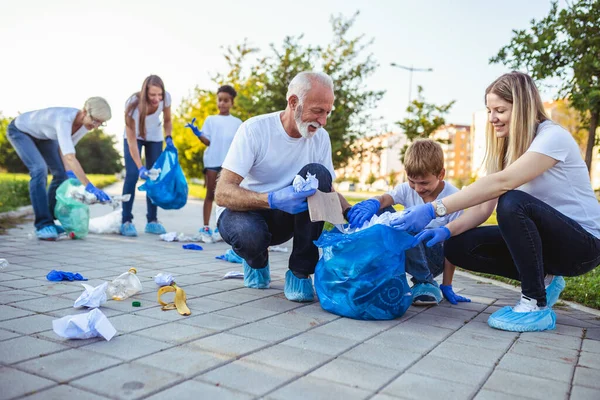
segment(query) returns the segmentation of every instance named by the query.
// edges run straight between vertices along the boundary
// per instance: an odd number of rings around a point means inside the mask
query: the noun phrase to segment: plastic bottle
[[[0,259],[0,270],[2,270],[7,267],[9,266],[9,262],[5,259]]]
[[[123,300],[137,293],[141,292],[142,288],[142,285],[139,279],[136,275],[137,271],[135,268],[130,268],[127,272],[122,274],[111,282],[108,285],[106,292],[108,298],[114,300]]]

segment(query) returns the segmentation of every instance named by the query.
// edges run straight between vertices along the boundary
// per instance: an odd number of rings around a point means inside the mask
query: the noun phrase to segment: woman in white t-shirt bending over
[[[570,133],[546,117],[540,96],[534,82],[528,75],[518,72],[502,75],[488,87],[485,93],[485,101],[488,112],[486,165],[488,174],[463,190],[437,201],[412,208],[399,222],[400,226],[409,231],[420,231],[435,217],[466,208],[463,215],[442,228],[421,232],[417,237],[431,245],[447,239],[444,246],[446,258],[453,264],[469,270],[503,276],[521,281],[522,295],[515,307],[505,307],[492,314],[487,321],[490,326],[499,329],[515,331],[537,331],[555,328],[556,315],[551,308],[556,302],[565,284],[562,276],[577,276],[594,269],[600,262],[600,207],[592,189],[588,172],[578,146]],[[498,225],[477,227],[490,216],[496,207]]]
[[[124,153],[126,173],[123,189],[123,194],[131,194],[131,200],[123,203],[122,224],[120,228],[121,235],[128,236],[137,236],[137,231],[132,222],[133,218],[132,210],[138,177],[142,179],[148,179],[148,172],[163,151],[163,128],[164,124],[164,136],[167,146],[173,146],[171,135],[172,131],[171,112],[171,98],[169,93],[165,91],[164,84],[160,77],[151,74],[144,80],[141,91],[131,96],[126,103],[125,116]],[[165,229],[157,219],[157,207],[147,196],[147,224],[145,228],[145,233],[158,234],[166,233]],[[140,154],[143,146],[145,150],[145,166],[142,163]]]
[[[217,92],[217,106],[219,111],[219,115],[213,115],[206,118],[201,131],[194,125],[195,119],[185,126],[191,128],[200,141],[207,146],[203,156],[205,182],[207,190],[203,207],[203,214],[204,226],[200,230],[201,237],[202,241],[209,243],[221,240],[217,227],[214,232],[210,229],[210,219],[216,184],[217,177],[230,146],[237,131],[242,122],[239,118],[235,117],[230,114],[237,93],[233,87],[229,85],[222,85]]]
[[[110,201],[109,196],[89,181],[75,155],[75,145],[89,131],[105,124],[111,117],[111,110],[106,100],[100,97],[92,97],[87,100],[82,109],[63,107],[54,107],[23,113],[10,123],[7,130],[7,136],[19,156],[29,171],[31,178],[29,185],[30,197],[35,216],[34,223],[37,237],[42,240],[56,240],[59,234],[64,232],[63,228],[54,224],[54,210],[56,202],[56,190],[67,177],[79,179],[87,191],[94,194],[100,202]],[[46,190],[48,169],[53,177],[48,190]]]

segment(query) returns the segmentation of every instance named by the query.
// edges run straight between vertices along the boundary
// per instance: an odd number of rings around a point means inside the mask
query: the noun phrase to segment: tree
[[[114,147],[116,142],[114,137],[105,133],[99,127],[87,133],[76,145],[76,156],[84,171],[89,174],[112,174],[120,171],[124,168],[121,162],[121,156]]]
[[[532,20],[529,29],[513,31],[514,35],[509,44],[501,48],[496,55],[490,59],[490,63],[502,63],[513,69],[525,68],[533,79],[543,81],[553,77],[561,80],[556,98],[568,97],[570,103],[580,114],[582,118],[581,125],[587,127],[588,133],[585,160],[589,170],[591,166],[593,146],[597,144],[596,133],[600,116],[600,2],[596,0],[575,0],[564,9],[558,11],[558,1],[553,1],[549,15],[538,21]]]
[[[398,182],[398,173],[392,169],[389,174],[388,179],[388,183],[391,188],[392,186],[392,188],[396,186]]]
[[[7,135],[7,128],[13,118],[6,118],[0,112],[0,170],[6,170],[7,172],[18,173],[25,173],[29,171],[27,169],[8,140]]]
[[[407,142],[400,152],[400,159],[404,162],[404,156],[407,149],[412,142],[417,139],[424,139],[428,138],[441,127],[446,124],[445,117],[455,102],[454,100],[444,105],[439,106],[431,103],[426,103],[422,94],[423,90],[422,86],[418,86],[418,94],[417,99],[413,100],[407,108],[408,117],[396,123],[403,131],[407,138]],[[441,143],[446,143],[446,141],[438,140]]]

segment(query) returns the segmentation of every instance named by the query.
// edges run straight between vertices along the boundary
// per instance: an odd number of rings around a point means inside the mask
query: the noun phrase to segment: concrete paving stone
[[[164,341],[175,344],[181,344],[187,342],[216,333],[216,330],[208,329],[174,322],[167,324],[153,327],[136,331],[135,335],[147,337],[155,340]]]
[[[8,320],[10,319],[22,317],[33,314],[33,312],[14,307],[14,303],[9,306],[7,305],[0,305],[0,321]]]
[[[224,302],[213,300],[202,297],[187,300],[187,304],[190,309],[193,313],[207,313],[232,307],[232,304]]]
[[[26,335],[49,330],[52,330],[52,321],[56,318],[41,314],[35,314],[27,316],[4,321],[0,322],[0,328],[17,332]]]
[[[542,346],[553,347],[557,347],[576,350],[581,349],[582,337],[578,337],[565,335],[559,335],[551,331],[549,332],[526,332],[522,334],[516,342],[530,342]]]
[[[219,279],[217,280],[211,281],[204,283],[204,285],[225,291],[235,289],[239,289],[244,287],[243,280],[239,279],[227,279],[223,280]],[[254,289],[259,291],[261,289]]]
[[[46,340],[66,346],[71,348],[75,348],[106,340],[104,338],[100,337],[91,338],[87,339],[70,339],[61,337],[57,335],[53,330],[38,333],[31,335],[31,337]]]
[[[471,364],[488,367],[493,367],[504,354],[504,350],[492,349],[488,349],[476,346],[471,346],[454,342],[443,342],[431,351],[429,354],[433,356],[440,357]]]
[[[600,379],[600,358],[597,353],[593,353],[584,351],[581,351],[579,359],[578,366],[588,367],[597,370],[598,376]]]
[[[573,365],[577,362],[578,351],[561,347],[550,347],[543,345],[538,345],[532,342],[516,342],[509,351],[509,353],[513,353],[539,359],[561,362]]]
[[[182,324],[195,326],[197,327],[204,328],[216,331],[220,331],[229,329],[249,323],[244,320],[236,318],[220,315],[216,313],[207,313],[209,314],[193,315],[181,320]]]
[[[365,343],[382,346],[388,346],[392,348],[408,349],[414,352],[419,352],[426,353],[441,343],[441,339],[434,339],[429,337],[423,336],[409,335],[402,331],[397,331],[393,329],[381,333],[365,342]]]
[[[297,308],[293,309],[294,313],[298,315],[308,316],[315,319],[322,321],[331,321],[344,318],[329,312],[323,310],[319,303],[313,303]],[[402,322],[402,318],[397,320]]]
[[[187,344],[197,348],[232,357],[238,357],[244,354],[251,352],[269,345],[269,342],[225,333],[221,333],[194,341]]]
[[[37,279],[27,278],[22,278],[8,281],[4,281],[4,286],[6,286],[13,289],[20,289],[39,286],[42,282],[41,281]]]
[[[101,396],[73,387],[66,385],[59,385],[49,389],[35,392],[36,393],[23,398],[23,400],[63,400],[67,399],[88,400],[105,400],[109,398]]]
[[[478,392],[474,399],[475,400],[514,400],[515,396],[510,394],[498,392],[485,389]],[[519,394],[518,399],[532,399],[529,397],[525,396],[525,394]]]
[[[433,326],[455,330],[456,330],[463,326],[466,322],[462,319],[454,318],[447,317],[439,314],[433,314],[428,312],[424,312],[414,317],[409,320],[414,323],[418,323],[430,326]]]
[[[242,359],[249,361],[272,366],[278,368],[282,368],[286,370],[301,373],[305,373],[330,359],[330,356],[308,350],[305,350],[280,344],[266,348],[246,356]]]
[[[501,370],[528,375],[553,380],[562,381],[570,384],[575,366],[567,363],[547,360],[542,360],[512,353],[508,353],[501,360],[497,368]],[[600,378],[600,371],[598,371],[599,376]]]
[[[204,381],[214,385],[248,393],[256,396],[260,396],[271,391],[279,386],[295,377],[296,373],[279,368],[270,367],[270,366],[247,361],[243,359],[228,364],[212,370],[196,378],[199,381]]]
[[[403,371],[422,357],[421,353],[416,352],[409,348],[390,348],[385,346],[363,343],[340,355],[343,358],[384,367],[392,369],[399,372]]]
[[[9,290],[0,292],[0,304],[7,305],[18,301],[27,300],[38,298],[42,298],[45,297],[41,294],[23,290],[16,290],[12,289],[14,290]]]
[[[414,374],[421,374],[433,377],[441,380],[462,383],[468,385],[472,385],[479,386],[487,379],[493,368],[492,366],[475,365],[468,362],[464,362],[435,356],[430,353],[409,368],[408,371]],[[444,374],[439,372],[444,370]]]
[[[600,396],[600,390],[598,389],[591,388],[579,386],[573,386],[571,393],[570,400],[597,400]]]
[[[241,288],[233,289],[237,293],[245,294],[250,295],[256,298],[256,299],[267,298],[277,295],[281,294],[281,291],[276,289],[267,289],[257,290],[252,288],[242,287]],[[301,306],[299,303],[295,306]]]
[[[200,283],[201,284],[189,285],[183,288],[185,290],[187,298],[201,297],[205,297],[214,294],[222,292],[222,290],[210,287]]]
[[[589,328],[586,330],[586,334],[585,339],[600,341],[600,328]]]
[[[566,311],[562,314],[557,312],[557,317],[556,324],[567,325],[583,328],[593,328],[597,327],[597,324],[575,318],[568,314],[570,312]]]
[[[73,308],[74,301],[63,298],[56,296],[48,296],[46,297],[22,301],[11,303],[11,306],[30,311],[42,313],[68,308]]]
[[[456,332],[446,339],[448,342],[462,344],[470,346],[476,346],[481,348],[505,351],[512,345],[515,339],[511,336],[504,336],[500,337],[488,336],[486,330],[482,335],[475,330],[468,330],[463,328]]]
[[[329,323],[316,327],[313,331],[317,333],[340,337],[352,340],[362,341],[376,334],[399,324],[400,322],[396,320],[388,321],[363,321],[346,318],[340,318]]]
[[[50,283],[40,286],[36,287],[32,287],[25,289],[29,292],[38,293],[42,295],[61,295],[67,293],[77,292],[82,293],[83,289],[79,282],[75,283],[76,282],[58,282],[56,283]]]
[[[182,378],[180,376],[168,371],[166,368],[156,368],[139,364],[121,364],[121,365],[107,369],[98,373],[71,382],[71,385],[86,390],[99,394],[119,399],[134,399],[148,395],[164,388],[167,388]]]
[[[600,342],[593,340],[585,339],[583,340],[582,349],[580,350],[593,353],[600,353]]]
[[[412,373],[408,372],[401,375],[382,390],[382,393],[405,399],[423,400],[424,399],[470,399],[475,393],[477,388],[472,385],[467,385],[452,381],[444,382],[441,384],[439,380],[419,373]]]
[[[0,399],[3,400],[11,399],[38,391],[56,385],[53,381],[33,375],[8,367],[0,367]]]
[[[59,318],[69,315],[74,315],[87,313],[91,310],[87,308],[76,308],[72,307],[74,301],[71,301],[71,307],[47,312],[44,314]],[[115,316],[122,315],[123,312],[116,310],[110,309],[103,306],[102,305],[99,309],[107,318],[111,319]]]
[[[291,329],[283,327],[284,326],[269,324],[264,320],[262,321],[254,322],[229,330],[228,333],[246,337],[253,338],[270,342],[278,342],[297,335],[302,331],[299,329]]]
[[[4,329],[0,329],[0,341],[1,341],[17,337],[22,336],[18,333],[12,332]]]
[[[594,388],[600,390],[600,372],[596,369],[591,368],[583,366],[576,366],[573,380],[572,384]]]
[[[343,399],[347,400],[364,399],[368,397],[370,393],[364,390],[343,385],[339,385],[331,382],[310,377],[304,377],[287,385],[268,395],[266,399],[282,399],[286,400],[305,399],[318,400]]]
[[[312,351],[328,355],[337,355],[357,345],[359,342],[353,340],[316,333],[313,331],[308,331],[285,341],[281,344],[288,346],[295,347],[300,349]]]
[[[66,383],[74,379],[121,363],[121,361],[113,358],[77,349],[73,349],[48,355],[20,363],[14,366],[18,369],[62,383]]]
[[[213,300],[221,301],[236,304],[241,304],[256,300],[256,297],[248,294],[239,293],[235,290],[231,290],[223,292],[209,295],[204,297]]]
[[[564,335],[576,337],[581,339],[584,335],[584,328],[566,325],[557,324],[555,330],[551,331],[553,335],[554,334]]]
[[[409,321],[403,322],[396,326],[390,329],[391,332],[395,332],[404,334],[412,336],[416,336],[427,337],[431,339],[440,341],[449,336],[455,331],[452,329],[443,328],[417,323],[412,322],[412,317]]]
[[[462,327],[461,330],[469,331],[475,333],[496,338],[508,338],[513,339],[520,335],[516,332],[505,331],[491,328],[487,323],[471,321],[471,322]]]
[[[51,353],[67,349],[69,348],[63,345],[40,339],[27,336],[23,336],[11,339],[0,342],[0,353],[2,356],[0,362],[6,364],[10,364]]]
[[[327,319],[323,319],[319,316],[315,317],[299,313],[294,310],[292,310],[268,318],[263,320],[264,322],[272,325],[284,327],[297,330],[308,330],[328,322],[331,320]]]
[[[158,352],[138,359],[132,362],[135,364],[142,364],[152,366],[158,368],[166,368],[171,372],[179,374],[188,377],[196,375],[225,363],[233,359],[233,357],[201,350],[196,347],[187,345],[183,345]]]
[[[277,297],[273,297],[262,298],[245,304],[246,306],[253,307],[266,310],[280,313],[295,309],[302,307],[303,308],[301,304]],[[268,292],[273,292],[273,290],[269,289]],[[247,289],[250,290],[257,290],[253,289]],[[257,291],[258,292],[264,292],[262,291]]]
[[[371,391],[375,391],[397,376],[398,372],[395,370],[370,364],[367,364],[347,359],[337,358],[312,372],[307,376],[334,382]]]
[[[248,306],[245,304],[218,310],[216,313],[222,315],[245,320],[246,321],[255,321],[267,318],[278,313],[276,312]]]
[[[399,397],[394,397],[386,394],[380,393],[370,398],[370,400],[397,400],[398,398]]]
[[[102,309],[110,309],[124,313],[133,313],[138,312],[142,310],[149,309],[158,309],[159,304],[157,302],[156,297],[152,300],[147,300],[137,297],[137,295],[133,296],[121,301],[109,300],[102,305]],[[140,307],[133,307],[132,304],[133,301],[140,301]]]
[[[91,351],[121,359],[127,361],[160,351],[174,346],[168,343],[134,335],[129,334],[114,337],[109,341],[98,341],[91,344],[79,347],[87,351]]]
[[[555,399],[562,399],[566,398],[569,388],[569,384],[555,380],[549,380],[519,373],[514,373],[502,370],[495,370],[485,383],[482,389],[488,389],[494,391],[506,393],[518,397],[524,395],[534,399],[544,400]]]
[[[147,317],[131,314],[124,314],[110,318],[110,321],[114,327],[117,331],[117,334],[122,335],[122,334],[140,330],[159,325],[165,324],[165,321],[153,318]]]
[[[147,400],[163,400],[167,399],[188,400],[197,400],[201,398],[206,399],[233,400],[249,400],[253,398],[253,396],[249,394],[231,390],[226,388],[207,383],[194,380],[190,380],[169,388],[152,396],[147,398]]]
[[[453,307],[430,307],[424,312],[428,314],[438,315],[447,318],[454,318],[464,322],[465,323],[472,319],[478,315],[480,311],[474,311]]]

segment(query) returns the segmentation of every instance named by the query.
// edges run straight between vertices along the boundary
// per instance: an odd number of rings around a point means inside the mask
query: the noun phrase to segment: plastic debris
[[[137,293],[142,291],[142,285],[139,279],[136,275],[138,271],[134,268],[130,268],[128,271],[122,274],[113,281],[109,283],[106,293],[108,298],[115,300],[123,300]]]
[[[2,270],[9,266],[9,262],[5,259],[0,259],[0,270]]]
[[[227,272],[223,277],[223,279],[243,279],[244,277],[244,273],[240,271],[229,271],[231,272]]]
[[[120,208],[102,216],[90,219],[89,224],[89,233],[100,234],[107,234],[120,233],[119,229],[121,225],[122,215],[122,210]]]
[[[203,250],[203,249],[200,245],[194,244],[185,244],[187,245],[182,245],[183,250],[184,249],[191,250]]]
[[[109,283],[105,282],[97,287],[90,286],[92,285],[82,284],[85,290],[75,301],[74,306],[76,308],[81,307],[96,308],[103,304],[107,301],[107,296],[106,291]]]
[[[159,177],[161,172],[161,168],[151,168],[148,172],[148,178],[153,181],[155,181]]]
[[[292,183],[295,192],[309,191],[314,189],[318,189],[318,184],[319,184],[318,180],[315,175],[311,174],[308,172],[305,180],[301,175],[296,175]]]
[[[75,315],[69,315],[52,321],[53,330],[58,335],[65,338],[74,339],[86,339],[96,337],[102,337],[108,341],[116,334],[116,330],[104,314],[97,308],[95,308],[87,313]]]
[[[141,302],[137,301],[133,301],[132,304],[133,307],[141,307]]]
[[[163,273],[158,273],[154,278],[155,283],[159,286],[166,286],[171,285],[174,281],[173,277],[171,274]]]
[[[56,270],[52,270],[46,276],[47,280],[52,281],[61,281],[65,280],[72,281],[78,280],[79,281],[87,281],[88,279],[83,277],[81,274]]]

